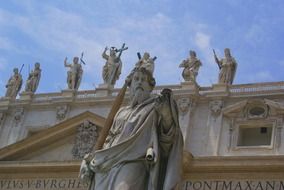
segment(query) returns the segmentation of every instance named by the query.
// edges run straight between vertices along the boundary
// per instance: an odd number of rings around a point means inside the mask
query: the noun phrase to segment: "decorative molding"
[[[284,119],[281,118],[277,119],[276,130],[276,140],[275,144],[276,142],[275,146],[278,151],[281,145],[282,140],[281,136],[282,136],[283,120]]]
[[[196,103],[192,100],[194,99],[188,98],[184,98],[186,97],[182,98],[181,98],[177,100],[178,107],[179,109],[179,114],[180,112],[183,117],[185,115],[189,112],[187,111],[191,111],[191,113],[196,105]]]
[[[101,128],[104,126],[105,120],[103,117],[88,111],[82,113],[57,124],[47,129],[45,129],[35,134],[13,144],[11,144],[0,149],[0,161],[4,160],[8,161],[17,160],[22,156],[26,155],[27,151],[34,152],[38,150],[41,150],[43,146],[47,146],[67,136],[76,134],[78,126],[86,120],[90,121],[90,122],[95,124],[97,127]]]
[[[280,102],[274,100],[254,98],[256,99],[253,99],[242,101],[236,103],[228,106],[223,109],[223,113],[227,119],[231,120],[229,125],[228,132],[228,138],[229,142],[228,149],[230,151],[239,151],[243,150],[246,151],[249,149],[254,150],[274,151],[278,151],[281,145],[282,138],[281,136],[282,134],[283,122],[284,104]],[[237,143],[239,136],[239,129],[241,125],[244,126],[259,127],[263,126],[268,125],[272,126],[271,144],[269,145],[243,146],[238,146]]]
[[[0,112],[0,126],[1,126],[5,118],[6,114],[4,112]]]
[[[233,128],[235,128],[234,121],[232,118],[230,121],[228,136],[229,135],[228,149],[229,151],[232,147],[233,139],[233,133],[235,129]]]
[[[246,118],[251,119],[262,119],[267,117],[268,115],[269,105],[266,104],[264,100],[258,99],[254,99],[256,100],[248,101],[248,102],[246,106],[245,105],[245,110]]]
[[[17,123],[20,122],[20,121],[22,118],[24,114],[24,108],[17,108],[14,114],[14,119]]]
[[[72,154],[74,159],[83,159],[84,155],[90,152],[94,146],[97,140],[98,136],[98,127],[92,123],[87,120],[86,120],[78,127],[75,142],[72,150]]]
[[[223,101],[221,100],[214,100],[209,102],[209,107],[211,111],[212,116],[216,117],[219,116],[222,110],[223,106]]]
[[[64,106],[57,106],[56,109],[56,117],[58,120],[62,120],[65,119],[68,109],[68,106],[66,105],[62,105]]]

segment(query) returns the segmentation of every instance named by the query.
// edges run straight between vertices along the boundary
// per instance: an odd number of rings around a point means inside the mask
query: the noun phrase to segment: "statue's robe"
[[[219,83],[226,84],[232,84],[233,82],[237,67],[237,64],[234,58],[232,57],[229,59],[225,58],[220,60],[221,64],[221,67],[219,75]]]
[[[7,84],[7,88],[6,92],[5,97],[16,98],[16,97],[20,90],[22,86],[22,75],[20,74],[14,74],[9,80]]]
[[[177,108],[175,102],[171,99],[171,109],[174,120],[170,129],[166,131],[161,122],[161,117],[155,108],[155,98],[150,98],[139,105],[133,108],[129,106],[121,108],[117,113],[103,149],[95,152],[95,156],[90,163],[90,168],[94,171],[94,175],[90,189],[95,190],[115,190],[119,189],[152,190],[171,190],[175,188],[181,179],[183,140],[178,121]],[[149,147],[152,147],[154,151],[154,159],[152,162],[145,159],[146,153]]]

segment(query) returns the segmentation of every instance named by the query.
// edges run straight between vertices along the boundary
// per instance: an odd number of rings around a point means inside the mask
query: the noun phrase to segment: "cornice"
[[[106,119],[91,112],[87,111],[67,120],[64,121],[40,132],[13,144],[7,146],[1,149],[0,150],[0,160],[14,160],[28,152],[32,152],[40,149],[45,146],[60,139],[71,135],[76,133],[77,126],[82,123],[86,119],[98,126],[102,128]]]

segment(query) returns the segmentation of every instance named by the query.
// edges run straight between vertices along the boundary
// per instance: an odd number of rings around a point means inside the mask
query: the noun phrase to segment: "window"
[[[237,146],[243,147],[241,146],[271,146],[272,142],[272,137],[273,125],[271,124],[267,124],[265,125],[257,126],[245,125],[241,125],[240,124],[239,129],[238,137]]]

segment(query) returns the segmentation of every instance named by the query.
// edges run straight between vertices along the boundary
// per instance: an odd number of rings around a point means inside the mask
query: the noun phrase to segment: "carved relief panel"
[[[66,105],[62,105],[64,106],[57,106],[56,109],[56,117],[58,120],[62,120],[65,119],[66,115],[68,111],[68,106]]]
[[[190,111],[191,112],[192,112],[195,106],[195,103],[193,99],[192,98],[184,97],[179,99],[178,98],[177,102],[180,115],[184,116],[185,115]]]
[[[77,130],[77,134],[75,140],[74,146],[72,150],[72,154],[74,159],[81,159],[85,156],[84,155],[90,152],[94,146],[97,140],[99,133],[99,127],[88,121],[86,121],[79,126],[78,126]]]

